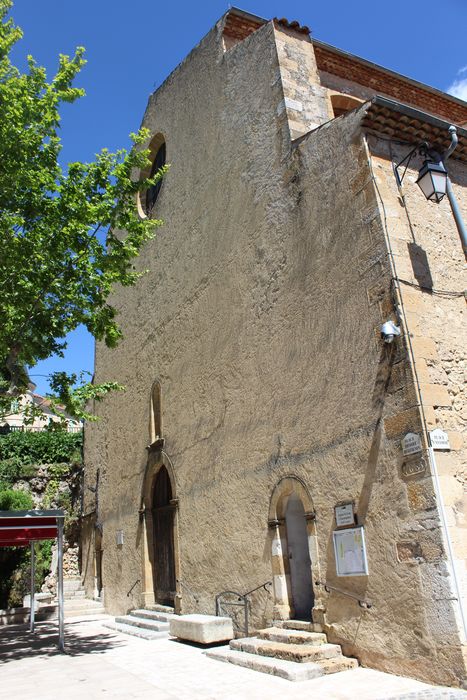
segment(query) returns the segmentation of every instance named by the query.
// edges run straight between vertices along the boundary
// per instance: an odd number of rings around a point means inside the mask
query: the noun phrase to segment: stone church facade
[[[232,8],[150,98],[142,124],[150,129],[152,159],[171,164],[162,185],[138,202],[141,215],[164,219],[164,226],[137,263],[148,271],[135,288],[118,290],[113,298],[125,336],[116,351],[97,345],[95,381],[117,380],[127,388],[94,408],[101,420],[85,429],[86,474],[82,553],[84,579],[89,593],[102,593],[107,611],[115,614],[156,602],[175,605],[176,611],[214,613],[216,596],[224,591],[252,592],[249,599],[252,628],[292,616],[322,623],[330,639],[367,666],[442,683],[459,684],[464,676],[462,598],[466,592],[465,452],[463,446],[467,415],[462,397],[465,366],[465,260],[447,196],[439,205],[426,200],[415,182],[422,161],[416,151],[399,189],[392,168],[423,140],[442,152],[450,146],[449,124],[458,125],[459,144],[447,161],[451,182],[462,212],[467,220],[467,104],[310,38],[308,28],[282,20],[267,21]],[[381,337],[381,325],[389,320],[402,329],[390,344]],[[434,450],[434,429],[442,430],[450,446]]]

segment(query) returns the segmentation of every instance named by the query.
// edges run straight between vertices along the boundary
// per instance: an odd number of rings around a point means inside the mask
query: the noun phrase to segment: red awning
[[[58,586],[58,616],[59,636],[58,647],[60,651],[64,653],[64,617],[63,584],[63,540],[64,512],[60,510],[33,510],[29,511],[0,511],[0,547],[24,547],[30,545],[31,581],[30,632],[34,632],[35,616],[35,541],[40,540],[57,539],[58,559],[57,564]]]
[[[58,519],[64,517],[62,511],[0,511],[0,547],[23,546],[28,546],[32,541],[40,540],[55,539],[58,534]]]

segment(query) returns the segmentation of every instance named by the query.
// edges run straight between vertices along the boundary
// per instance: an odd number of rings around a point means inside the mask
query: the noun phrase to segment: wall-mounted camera
[[[396,336],[400,336],[401,332],[400,327],[396,326],[393,321],[389,320],[384,323],[381,327],[381,336],[385,343],[392,343]]]

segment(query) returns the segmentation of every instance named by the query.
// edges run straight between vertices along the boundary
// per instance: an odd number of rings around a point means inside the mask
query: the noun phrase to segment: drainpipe
[[[457,200],[454,193],[449,175],[447,175],[446,191],[451,207],[451,208],[461,240],[465,256],[467,259],[467,232]],[[445,163],[458,144],[457,128],[452,124],[449,129],[451,136],[451,143],[449,147],[443,155],[443,162]]]
[[[455,562],[454,553],[449,533],[444,504],[440,486],[439,479],[434,450],[430,443],[428,451],[431,469],[440,518],[442,530],[444,535],[445,544],[448,551],[448,562],[453,578],[454,588],[458,602],[464,637],[465,642],[467,639],[467,621],[463,601],[460,583],[458,579]]]

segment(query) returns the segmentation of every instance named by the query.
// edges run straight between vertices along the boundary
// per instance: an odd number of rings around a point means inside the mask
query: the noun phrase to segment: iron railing
[[[50,432],[50,427],[48,426],[13,425],[8,425],[7,427],[1,426],[3,428],[2,433],[15,432]],[[67,426],[64,428],[64,432],[73,433],[78,433],[82,432],[83,428],[82,426]]]
[[[140,579],[137,579],[133,584],[127,593],[127,597],[129,597],[133,590],[136,586],[139,582],[140,584]]]
[[[369,601],[364,599],[357,595],[333,586],[325,582],[316,581],[315,584],[318,586],[323,586],[326,592],[331,593],[329,592],[333,591],[337,593],[351,598],[357,601],[360,607],[367,609],[372,608],[372,603]]]
[[[238,632],[241,628],[239,621],[239,616],[242,612],[239,608],[243,609],[243,632],[244,636],[248,636],[249,632],[249,598],[251,594],[259,590],[263,589],[268,593],[272,592],[267,587],[272,584],[272,581],[267,581],[243,594],[235,591],[224,591],[215,596],[216,616],[224,616],[231,617],[235,628]],[[233,611],[228,609],[233,607]]]

